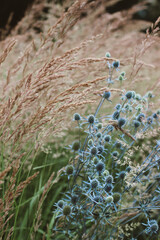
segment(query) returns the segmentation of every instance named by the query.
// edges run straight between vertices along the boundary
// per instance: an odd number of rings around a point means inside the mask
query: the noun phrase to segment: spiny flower
[[[135,128],[138,128],[140,125],[141,124],[140,121],[134,120],[133,123]]]
[[[110,56],[112,55],[108,52],[106,52],[105,56],[108,58],[112,57]]]
[[[88,145],[92,146],[93,144],[93,140],[91,139],[88,140]]]
[[[71,207],[69,205],[65,205],[67,206],[64,206],[63,210],[63,214],[66,216],[70,215],[71,211]]]
[[[104,92],[103,94],[103,98],[108,99],[110,98],[111,94],[111,92],[107,91],[109,92]]]
[[[112,154],[113,157],[118,157],[119,154],[118,151],[113,151]]]
[[[100,132],[98,132],[96,136],[98,137],[96,138],[101,138],[102,137],[102,133]]]
[[[153,120],[153,118],[151,116],[147,118],[147,122],[148,124],[152,124]]]
[[[117,120],[119,118],[120,114],[120,112],[119,111],[115,111],[112,116],[113,121],[114,120]]]
[[[69,175],[73,174],[73,171],[74,169],[72,165],[68,165],[66,168],[66,173]]]
[[[91,147],[90,151],[91,155],[97,155],[98,151],[97,147],[93,146],[94,147]]]
[[[109,204],[113,202],[113,197],[111,196],[109,196],[105,199],[107,204]]]
[[[149,98],[153,98],[154,96],[152,92],[149,92],[145,95]]]
[[[95,165],[99,162],[98,161],[97,157],[95,157],[94,156],[93,161]]]
[[[133,92],[132,91],[128,91],[125,95],[128,100],[132,98],[133,96]]]
[[[104,139],[106,142],[110,142],[111,140],[111,136],[110,135],[106,135],[105,134]]]
[[[155,113],[151,116],[153,116],[153,118],[157,119],[158,117],[159,116]]]
[[[87,121],[91,124],[93,124],[95,122],[95,118],[94,115],[89,115]]]
[[[121,143],[117,141],[115,144],[116,149],[117,148],[121,148],[122,144]]]
[[[118,68],[120,64],[120,61],[116,60],[118,61],[113,61],[112,65],[113,67],[114,68]]]
[[[130,172],[131,171],[131,167],[129,165],[126,169],[127,172]]]
[[[141,121],[145,118],[145,114],[141,113],[137,116],[137,120],[141,122],[143,122]]]
[[[107,193],[110,193],[112,191],[113,187],[113,185],[111,184],[105,184],[104,189]]]
[[[97,179],[93,179],[91,182],[91,186],[94,190],[95,187],[96,189],[99,183]]]
[[[114,203],[115,203],[119,202],[121,198],[121,194],[119,193],[114,193],[113,195],[113,199]]]
[[[62,208],[64,204],[63,200],[59,200],[57,204],[60,208]]]
[[[140,94],[135,94],[135,99],[138,101],[140,101],[142,97],[141,96]]]
[[[98,219],[100,215],[99,210],[97,208],[93,213],[93,215],[94,219]]]
[[[121,72],[120,75],[124,77],[126,73],[125,72],[125,71]]]
[[[120,128],[125,125],[126,121],[126,119],[124,118],[120,118],[118,121],[118,125]]]
[[[98,123],[97,127],[98,129],[102,129],[103,125],[102,123]]]
[[[81,120],[80,114],[76,113],[75,113],[73,118],[76,122],[77,121]]]
[[[97,149],[98,149],[98,154],[102,154],[104,150],[104,149],[103,145],[99,145]]]
[[[104,167],[104,163],[100,161],[100,163],[99,161],[96,165],[96,169],[98,172],[102,172],[103,171],[105,166]]]
[[[118,110],[120,110],[120,109],[122,105],[120,104],[118,104],[114,107]]]
[[[113,182],[113,176],[112,175],[108,175],[106,178],[106,183],[108,184],[112,184]]]
[[[121,74],[118,78],[119,81],[123,81],[124,78]]]
[[[72,150],[77,151],[79,150],[80,146],[80,142],[78,141],[74,141],[72,145]]]
[[[157,232],[159,228],[158,224],[156,220],[150,220],[149,223],[150,228],[151,232],[155,233],[156,232]]]
[[[121,171],[118,176],[120,179],[124,179],[126,174],[126,172],[125,171]]]

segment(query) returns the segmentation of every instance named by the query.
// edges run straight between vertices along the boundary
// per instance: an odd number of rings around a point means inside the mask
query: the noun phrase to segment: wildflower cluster
[[[85,140],[80,135],[77,141],[73,142],[69,147],[74,154],[74,161],[68,165],[63,175],[66,175],[68,180],[68,191],[64,194],[64,198],[58,202],[55,206],[56,223],[54,229],[55,234],[59,234],[66,239],[123,239],[122,233],[120,237],[118,231],[119,227],[123,228],[124,225],[129,222],[134,222],[137,218],[142,217],[144,222],[141,226],[146,226],[146,228],[137,232],[128,233],[132,239],[137,239],[138,236],[150,236],[158,234],[159,228],[158,223],[156,219],[158,214],[154,211],[160,210],[160,189],[159,182],[160,176],[159,172],[160,162],[160,141],[158,141],[156,146],[148,157],[138,167],[128,158],[126,162],[126,153],[131,150],[136,140],[138,135],[150,130],[159,125],[159,112],[147,115],[146,108],[150,94],[143,96],[133,91],[123,92],[120,97],[120,101],[116,106],[112,106],[113,111],[103,116],[98,117],[101,106],[105,103],[108,108],[112,105],[112,92],[106,91],[101,96],[100,102],[94,114],[84,117],[77,113],[74,114],[73,121],[77,123],[79,129],[83,129],[86,134]],[[109,76],[107,80],[108,87],[114,82],[113,77],[114,70],[119,70],[120,62],[115,60],[112,64],[108,63],[109,71]],[[126,74],[123,72],[119,75],[124,78]],[[111,57],[108,52],[105,57]]]

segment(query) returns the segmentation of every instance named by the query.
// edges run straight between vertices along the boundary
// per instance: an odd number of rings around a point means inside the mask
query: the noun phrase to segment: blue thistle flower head
[[[152,115],[154,119],[157,119],[158,117],[157,113],[155,113]]]
[[[68,165],[66,168],[66,172],[68,176],[69,175],[73,174],[74,168],[72,165]]]
[[[118,121],[118,125],[120,128],[125,125],[126,121],[126,119],[124,118],[120,118]]]
[[[123,146],[122,145],[118,140],[115,144],[115,147],[119,149]]]
[[[103,128],[103,124],[102,123],[98,123],[97,127],[98,129],[102,129]]]
[[[96,188],[98,187],[99,183],[97,179],[93,179],[91,182],[91,188],[95,189]]]
[[[141,122],[143,122],[141,121],[145,118],[145,114],[141,113],[137,116],[137,120]]]
[[[91,155],[95,155],[93,156],[97,155],[98,151],[97,147],[93,146],[94,147],[91,147],[90,151]]]
[[[132,98],[133,96],[133,92],[132,91],[128,91],[125,95],[128,100]]]
[[[96,165],[98,162],[98,158],[96,157],[93,158],[93,163]]]
[[[154,97],[153,93],[149,91],[146,95],[148,98],[153,98]]]
[[[100,163],[99,161],[96,165],[96,168],[97,172],[102,172],[103,171],[105,167],[104,163],[100,161]]]
[[[87,123],[93,124],[95,122],[95,118],[94,115],[89,115],[87,121],[89,122]]]
[[[133,123],[135,128],[137,128],[141,125],[140,121],[134,120]]]
[[[105,134],[104,139],[106,142],[110,142],[111,140],[111,136],[110,135],[106,135]]]
[[[79,113],[75,113],[73,117],[74,121],[78,121],[81,120],[81,117]]]
[[[103,98],[104,98],[108,100],[110,97],[111,96],[111,92],[107,91],[106,90],[103,94]]]
[[[146,224],[142,224],[148,227],[145,229],[145,231],[148,235],[150,232],[151,236],[152,234],[156,234],[159,229],[159,226],[156,220],[148,220],[148,223]]]
[[[115,109],[120,110],[121,106],[121,104],[117,104],[115,107]]]
[[[112,132],[114,129],[115,128],[111,125],[108,125],[108,132]]]
[[[124,77],[126,73],[125,72],[125,71],[121,72],[120,75]]]
[[[108,52],[106,52],[105,57],[110,58],[111,56],[112,55]]]
[[[114,112],[112,116],[113,121],[114,120],[117,120],[119,118],[120,114],[120,112],[118,110]]]
[[[147,118],[147,122],[148,124],[152,124],[153,120],[153,118],[151,116]]]
[[[113,182],[113,176],[112,175],[108,175],[106,178],[106,183],[108,184],[112,184]]]
[[[117,61],[113,61],[112,66],[113,68],[117,69],[120,65],[120,61],[118,59]]]
[[[160,115],[160,110],[157,110],[157,114]]]
[[[97,148],[98,150],[98,154],[102,154],[104,150],[104,146],[103,145],[99,145]]]
[[[64,201],[63,200],[59,200],[57,204],[58,206],[58,207],[62,208],[64,204]]]
[[[138,101],[140,101],[142,97],[141,96],[141,95],[136,93],[134,98]]]
[[[126,172],[130,172],[131,171],[131,167],[129,165],[126,169]]]
[[[88,145],[91,146],[93,145],[93,140],[91,139],[88,140]]]
[[[113,151],[112,154],[113,157],[118,157],[119,154],[118,151]]]
[[[115,204],[119,202],[121,198],[121,194],[117,192],[116,191],[113,195],[113,200]]]
[[[74,141],[72,144],[72,150],[74,151],[78,151],[80,147],[80,142],[78,141]]]
[[[102,133],[100,132],[99,132],[96,134],[97,138],[101,138],[102,137]]]
[[[119,81],[123,81],[124,79],[124,78],[121,74],[118,78]]]
[[[126,175],[126,171],[121,171],[118,175],[118,176],[120,179],[124,179]]]
[[[113,199],[114,200],[112,196],[108,196],[108,198],[107,196],[105,200],[107,204],[109,204],[113,203]]]
[[[112,191],[113,187],[113,185],[111,184],[105,184],[104,189],[107,193],[110,193]]]
[[[71,207],[69,205],[65,205],[67,206],[64,206],[63,211],[63,215],[67,216],[70,215],[71,211]]]

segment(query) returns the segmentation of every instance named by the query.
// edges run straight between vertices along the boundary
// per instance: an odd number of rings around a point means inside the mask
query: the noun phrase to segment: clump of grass
[[[57,21],[54,17],[42,26],[48,30],[37,36],[28,28],[37,12],[43,8],[43,3],[37,3],[31,14],[20,22],[9,38],[1,42],[0,71],[2,78],[0,90],[1,99],[0,106],[0,130],[1,162],[0,185],[1,228],[0,237],[4,239],[38,239],[43,238],[52,239],[52,228],[57,219],[58,210],[52,217],[52,206],[54,202],[59,200],[60,191],[65,192],[67,179],[73,180],[79,184],[83,178],[86,191],[90,190],[88,198],[85,193],[81,195],[81,202],[85,204],[87,198],[90,202],[85,205],[86,214],[90,203],[95,206],[92,216],[95,220],[101,216],[104,197],[91,194],[104,184],[107,206],[118,206],[125,197],[115,185],[119,180],[125,184],[132,172],[128,173],[130,168],[134,171],[134,165],[128,166],[129,160],[134,158],[134,150],[124,141],[137,141],[137,134],[144,124],[146,129],[139,137],[143,137],[147,130],[151,131],[156,121],[155,115],[141,121],[134,117],[132,128],[129,131],[133,109],[138,114],[143,110],[145,103],[148,107],[150,103],[147,96],[143,97],[137,94],[133,98],[127,97],[127,101],[131,100],[141,103],[135,110],[129,102],[123,103],[128,95],[120,89],[122,82],[126,82],[127,90],[131,81],[126,81],[125,72],[116,71],[120,65],[132,64],[132,69],[130,77],[135,87],[137,74],[143,65],[154,70],[154,64],[148,64],[140,59],[146,50],[158,41],[156,37],[157,32],[154,26],[152,34],[148,34],[140,47],[135,53],[134,60],[124,49],[118,47],[124,42],[129,45],[133,42],[134,34],[118,41],[114,39],[114,34],[128,23],[131,15],[126,17],[118,15],[110,16],[103,14],[105,6],[99,8],[99,1],[89,4],[90,1],[78,0]],[[81,119],[73,117],[77,124],[79,135],[78,145],[74,140],[69,147],[73,157],[66,151],[63,156],[63,151],[59,146],[60,156],[54,147],[50,153],[50,145],[45,149],[45,143],[57,141],[60,146],[56,136],[62,134],[62,130],[73,124],[69,121],[72,110],[78,111],[84,106],[79,115]],[[60,210],[68,219],[79,202],[79,192],[74,189],[76,193],[68,194],[71,204],[71,209],[67,208],[70,204],[63,202],[66,211]],[[78,32],[74,27],[84,10],[89,12],[88,16],[83,29],[85,37],[79,38],[81,28],[79,24]],[[113,112],[101,119],[97,116],[102,111],[109,112],[114,104],[115,93],[122,94],[121,104],[116,105]],[[98,97],[102,97],[100,103],[95,113],[90,115],[84,113],[90,103],[95,107]],[[156,233],[156,222],[145,222],[148,234]],[[117,55],[114,59],[107,53],[104,58],[99,50],[103,52],[107,44]],[[92,158],[89,166],[79,161],[79,153],[83,148],[84,158]],[[86,225],[93,226],[86,229],[88,234],[92,235],[95,222],[90,222],[90,218]],[[68,158],[70,169],[65,168],[63,181],[59,176]],[[112,163],[120,167],[116,175],[112,174]],[[106,149],[110,149],[108,155],[108,165],[105,166],[104,160]],[[120,215],[124,218],[136,217],[133,212]],[[96,173],[92,178],[87,171],[92,169],[94,165]],[[82,132],[85,126],[90,126],[86,129],[88,137],[83,143],[83,139],[86,132]],[[93,20],[93,15],[100,16],[96,25]],[[119,224],[118,228],[119,234],[123,232],[123,225]],[[114,79],[118,84],[117,88],[111,88]],[[106,75],[106,68],[109,64],[109,79]],[[158,83],[154,83],[152,89],[158,89]],[[127,150],[129,157],[124,156],[123,149]],[[78,226],[81,234],[85,226]],[[82,221],[83,217],[80,211],[78,218]],[[96,7],[95,14],[89,6]],[[119,165],[119,158],[123,155],[123,160]],[[120,217],[115,215],[115,220],[120,221]],[[107,85],[104,86],[103,81],[107,78]],[[76,36],[70,45],[72,35]],[[117,60],[119,54],[124,59]],[[67,142],[69,138],[61,140],[61,145],[64,140]],[[116,77],[112,75],[113,67]],[[86,180],[83,171],[87,172]],[[87,20],[94,25],[89,26]],[[131,46],[135,48],[137,41]],[[20,32],[25,34],[17,37]],[[52,10],[57,13],[57,7]],[[106,111],[105,105],[106,101],[108,103]],[[68,235],[61,234],[66,239]],[[77,40],[82,39],[81,45]],[[62,208],[62,203],[57,206]],[[31,35],[34,40],[30,41]],[[44,151],[39,155],[40,150]],[[16,52],[20,52],[19,57]],[[97,27],[100,23],[101,28]]]

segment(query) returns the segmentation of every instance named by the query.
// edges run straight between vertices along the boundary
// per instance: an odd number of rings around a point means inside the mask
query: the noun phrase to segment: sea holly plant
[[[134,91],[126,91],[122,92],[118,103],[113,106],[112,99],[112,91],[107,90],[100,95],[100,101],[94,113],[87,116],[82,116],[78,113],[74,114],[73,119],[75,126],[84,131],[86,135],[85,140],[81,135],[77,136],[77,140],[70,144],[68,148],[72,151],[73,155],[72,161],[66,167],[62,177],[66,176],[68,183],[68,189],[63,195],[62,199],[57,202],[54,207],[55,222],[53,234],[56,239],[127,239],[158,239],[159,233],[159,227],[158,223],[159,219],[160,203],[160,175],[159,171],[160,165],[160,140],[157,144],[148,157],[139,163],[130,161],[130,156],[134,154],[134,145],[139,137],[144,135],[145,131],[150,131],[159,125],[160,112],[152,113],[148,109],[148,103],[151,93],[142,96]],[[114,71],[119,71],[120,61],[114,61],[111,65],[108,61],[109,75],[106,81],[107,88],[117,80],[122,81],[125,79],[125,72],[121,72],[118,78],[113,79],[113,75]],[[112,109],[111,112],[102,116],[101,111],[102,106],[106,109]],[[108,52],[105,57],[111,57]]]

